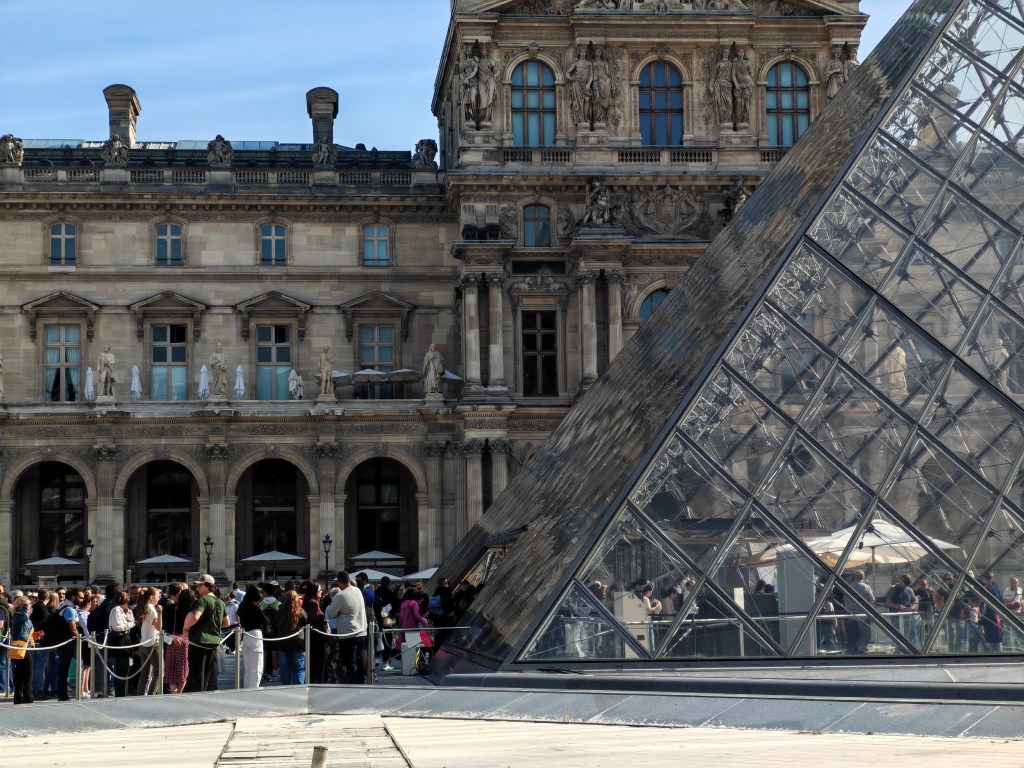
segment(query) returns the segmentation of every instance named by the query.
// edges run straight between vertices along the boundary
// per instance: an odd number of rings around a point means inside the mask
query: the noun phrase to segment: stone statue
[[[318,167],[325,166],[333,166],[336,160],[337,154],[337,146],[332,142],[324,140],[320,140],[313,146],[312,153],[312,159],[313,165]]]
[[[492,118],[492,110],[498,91],[498,73],[499,63],[491,57],[489,47],[485,47],[482,57],[478,61],[478,91],[480,123],[489,124]]]
[[[231,143],[219,134],[214,139],[208,143],[208,162],[213,165],[225,165],[232,163],[233,153],[233,149]]]
[[[19,165],[23,162],[24,152],[22,140],[8,133],[0,137],[0,165]]]
[[[473,124],[478,129],[484,124],[490,124],[493,106],[498,92],[498,62],[490,58],[489,48],[482,49],[478,43],[474,42],[470,50],[463,58],[459,67],[459,77],[466,121]]]
[[[111,347],[107,345],[99,356],[97,368],[100,385],[100,395],[106,397],[114,397],[114,385],[116,381],[114,366],[117,360],[111,351]]]
[[[735,120],[737,125],[748,125],[750,105],[754,87],[754,81],[752,65],[747,56],[746,48],[740,52],[739,58],[734,61],[732,78],[734,87],[735,101]]]
[[[891,396],[896,397],[905,396],[907,392],[906,369],[906,352],[896,343],[892,349],[884,358],[881,365],[881,371],[880,382]]]
[[[993,366],[999,386],[1005,392],[1009,392],[1008,383],[1008,378],[1009,368],[1008,363],[1010,355],[1004,344],[1003,340],[1000,338],[996,340],[996,347],[993,353]],[[2,379],[0,379],[0,398],[2,398]],[[0,358],[0,363],[2,363],[2,358]]]
[[[581,226],[591,226],[604,227],[613,226],[617,223],[616,211],[612,204],[606,187],[600,179],[592,179],[587,185],[587,199],[585,211],[580,221]]]
[[[614,83],[607,60],[604,57],[604,50],[600,49],[595,56],[593,63],[592,76],[593,83],[591,101],[592,117],[593,123],[607,123],[614,93]]]
[[[581,47],[577,51],[577,57],[566,73],[570,83],[569,92],[570,107],[574,122],[578,124],[590,124],[592,120],[591,100],[593,92],[593,62],[587,58],[585,49]]]
[[[833,56],[825,65],[823,73],[826,86],[826,92],[828,100],[832,100],[838,93],[840,89],[845,82],[845,76],[844,65],[840,58],[841,48],[835,47],[833,51]]]
[[[226,394],[228,383],[228,367],[223,350],[222,345],[218,343],[209,358],[211,378],[210,387],[210,394],[216,397],[222,397]]]
[[[422,139],[416,145],[415,151],[412,162],[414,168],[437,169],[438,165],[435,159],[437,152],[437,143],[432,139]]]
[[[115,135],[104,142],[101,151],[101,157],[106,164],[127,164],[129,157],[129,149],[123,138],[119,135]]]
[[[847,51],[847,57],[843,64],[844,75],[843,80],[844,84],[851,79],[859,65],[857,58],[857,49],[853,46],[844,46]]]
[[[444,364],[442,356],[436,349],[436,344],[431,344],[423,360],[423,370],[424,392],[428,395],[440,391],[440,386],[444,371]]]
[[[321,348],[321,352],[318,357],[317,366],[321,378],[320,385],[320,396],[334,396],[333,375],[333,358],[330,353],[328,345]]]
[[[720,60],[716,63],[711,85],[709,91],[714,97],[717,115],[720,125],[733,125],[733,82],[732,63],[729,58],[729,50],[723,47]]]

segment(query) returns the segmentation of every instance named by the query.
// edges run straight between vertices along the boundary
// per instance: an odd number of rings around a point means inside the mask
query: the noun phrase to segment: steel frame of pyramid
[[[771,176],[542,451],[454,558],[462,572],[492,525],[526,521],[530,508],[543,514],[513,548],[469,615],[473,628],[456,634],[441,657],[440,672],[476,666],[682,663],[702,659],[887,657],[896,654],[931,657],[1024,652],[1024,621],[1009,578],[1024,576],[1024,8],[1020,0],[919,1],[910,9],[838,99]],[[543,590],[523,578],[542,563],[559,566]],[[888,582],[902,574],[912,574],[917,600]],[[572,444],[604,427],[610,432],[583,451]],[[630,389],[629,374],[647,363],[650,374]],[[663,597],[674,586],[678,600]]]

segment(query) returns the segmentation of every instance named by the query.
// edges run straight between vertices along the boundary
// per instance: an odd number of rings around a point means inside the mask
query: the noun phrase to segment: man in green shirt
[[[227,626],[226,604],[214,594],[215,580],[211,575],[205,574],[193,584],[199,596],[191,611],[184,620],[184,633],[175,642],[189,642],[189,671],[185,688],[185,692],[196,692],[216,689],[216,654],[221,638],[220,629]]]

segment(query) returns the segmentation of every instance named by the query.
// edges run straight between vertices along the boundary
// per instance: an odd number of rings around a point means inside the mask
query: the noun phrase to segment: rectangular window
[[[151,329],[151,399],[155,401],[182,401],[187,399],[187,327],[183,325],[154,325]]]
[[[292,327],[287,325],[276,325],[272,326],[258,326],[256,330],[257,348],[257,400],[285,400],[289,398],[288,385],[288,377],[292,367]]]
[[[558,396],[557,372],[558,366],[557,311],[523,311],[521,315],[522,329],[523,396]]]
[[[76,241],[77,229],[75,224],[59,223],[50,226],[50,265],[74,265],[76,261]]]
[[[394,336],[394,327],[389,325],[361,325],[359,329],[359,364],[362,369],[373,369],[386,373],[395,370],[396,362]],[[391,399],[394,395],[394,386],[390,383],[378,382],[357,384],[357,396],[366,399]]]
[[[172,224],[164,224],[156,226],[156,266],[182,266],[182,247],[181,226]]]
[[[46,325],[44,331],[44,375],[45,399],[49,402],[76,402],[80,400],[81,356],[80,327],[76,325]]]
[[[387,225],[365,225],[363,229],[363,267],[389,267],[388,243],[389,233]]]
[[[281,225],[263,225],[261,229],[261,266],[285,266],[287,262],[286,258],[285,227]]]

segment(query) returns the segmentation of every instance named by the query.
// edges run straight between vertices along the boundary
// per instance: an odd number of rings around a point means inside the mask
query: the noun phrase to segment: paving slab
[[[989,705],[967,704],[923,705],[918,703],[882,702],[865,702],[848,716],[822,729],[827,732],[864,733],[884,733],[935,736],[960,736],[991,713],[997,707]],[[1016,708],[1017,718],[1021,718],[1021,710]]]
[[[591,722],[606,724],[678,726],[701,726],[721,716],[740,703],[743,699],[726,697],[678,696],[658,696],[632,695],[591,719]]]

